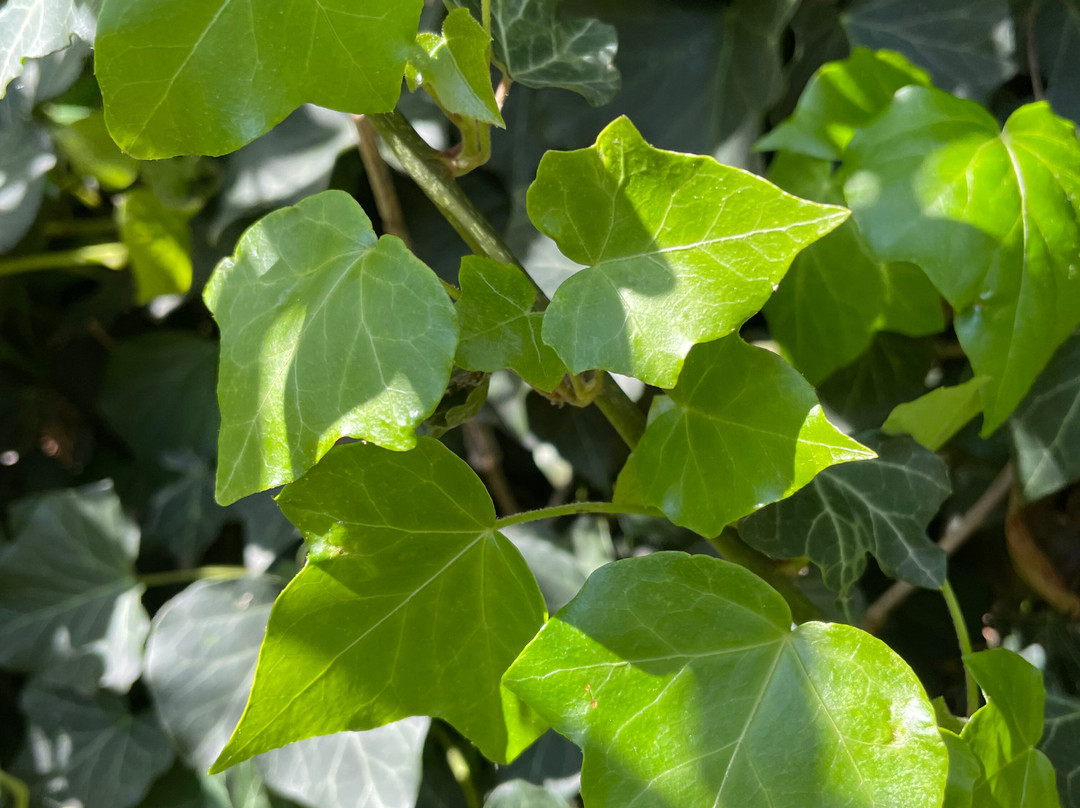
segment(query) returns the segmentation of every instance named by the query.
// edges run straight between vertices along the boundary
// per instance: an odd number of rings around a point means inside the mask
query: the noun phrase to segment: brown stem
[[[482,477],[488,488],[496,505],[503,515],[515,514],[521,510],[503,470],[502,463],[503,456],[493,432],[489,426],[470,419],[462,425],[467,462]]]
[[[399,237],[411,250],[411,242],[404,214],[388,167],[379,152],[377,141],[377,134],[371,122],[366,115],[354,115],[353,119],[359,136],[358,149],[372,190],[384,233]]]

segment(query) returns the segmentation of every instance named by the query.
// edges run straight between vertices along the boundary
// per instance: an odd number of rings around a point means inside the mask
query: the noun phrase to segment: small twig
[[[462,425],[466,456],[470,466],[483,478],[499,510],[504,514],[514,514],[521,510],[502,467],[502,453],[491,428],[474,420],[469,420]]]
[[[1026,16],[1026,46],[1028,66],[1035,101],[1044,100],[1044,88],[1040,70],[1036,37],[1036,24],[1039,7],[1039,0],[1034,0]]]
[[[938,543],[948,556],[953,555],[982,525],[1009,492],[1012,482],[1013,471],[1011,464],[1007,464],[972,506],[944,535]],[[868,607],[863,618],[863,627],[870,633],[878,633],[885,625],[891,613],[915,591],[916,587],[904,581],[897,581]]]
[[[399,237],[411,250],[411,242],[404,215],[389,169],[378,150],[376,130],[366,115],[354,115],[353,119],[359,136],[358,148],[375,200],[384,233]]]

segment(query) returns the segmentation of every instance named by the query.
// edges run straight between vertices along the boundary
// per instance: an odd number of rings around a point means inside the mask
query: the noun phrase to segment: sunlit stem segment
[[[966,656],[973,652],[973,647],[963,614],[951,584],[946,580],[940,589],[952,620],[962,654]],[[972,716],[979,706],[979,693],[977,684],[965,665],[966,701],[966,713],[968,717]]]
[[[0,796],[6,791],[12,796],[12,800],[15,808],[28,808],[29,802],[29,788],[22,780],[13,776],[0,769]]]
[[[497,530],[512,525],[520,524],[550,518],[572,515],[589,514],[608,514],[617,515],[621,514],[658,515],[656,511],[648,508],[604,502],[576,502],[562,505],[523,512],[499,519],[494,523]]]
[[[126,265],[128,258],[128,249],[123,243],[110,242],[77,248],[70,250],[10,257],[0,261],[0,276],[12,275],[32,271],[55,269],[63,270],[99,266],[114,270],[122,269]]]
[[[150,573],[138,576],[138,581],[146,587],[150,587],[189,583],[200,580],[230,580],[244,577],[250,574],[244,566],[206,566],[197,568],[177,570],[158,573]]]

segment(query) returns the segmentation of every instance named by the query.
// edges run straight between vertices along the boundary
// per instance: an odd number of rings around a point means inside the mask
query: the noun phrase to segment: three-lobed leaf
[[[655,400],[646,431],[619,475],[614,501],[656,507],[671,521],[706,536],[716,535],[727,525],[769,503],[791,495],[829,465],[873,457],[875,453],[838,431],[825,417],[810,385],[779,357],[766,350],[747,345],[736,334],[721,340],[697,346],[689,355],[678,384],[667,397]]]
[[[870,125],[858,132],[847,149],[845,194],[861,232],[881,259],[919,264],[955,310],[955,331],[977,374],[989,378],[980,391],[984,405],[984,435],[994,432],[1017,406],[1055,349],[1080,322],[1080,170],[1080,147],[1073,124],[1055,116],[1044,102],[1023,106],[1010,116],[1002,132],[991,114],[978,105],[932,89],[906,86],[897,92],[890,107]]]
[[[587,267],[560,285],[544,315],[543,338],[574,373],[598,368],[634,376],[648,383],[668,388],[674,387],[688,351],[696,344],[727,336],[762,307],[798,251],[837,227],[849,214],[842,208],[800,200],[747,172],[721,165],[711,158],[667,152],[651,147],[627,118],[619,118],[601,132],[594,147],[570,152],[547,152],[526,198],[530,218],[540,231],[555,240],[566,257]]]
[[[377,727],[411,715],[439,716],[449,721],[494,761],[508,762],[546,729],[535,714],[500,684],[501,675],[544,622],[543,597],[519,552],[495,528],[495,509],[481,481],[467,465],[439,442],[425,436],[411,452],[397,453],[363,442],[337,447],[306,475],[284,489],[277,502],[303,533],[311,548],[308,563],[277,600],[271,614],[249,701],[235,732],[213,767],[218,771],[261,752],[316,735]]]
[[[256,491],[289,482],[307,470],[342,436],[361,438],[401,451],[415,445],[414,428],[437,406],[449,378],[458,335],[454,309],[436,276],[395,237],[376,238],[369,219],[350,195],[329,190],[267,216],[245,233],[233,257],[220,263],[203,294],[222,331],[218,395],[222,415],[216,496],[223,505]]]
[[[581,796],[591,808],[665,808],[700,805],[737,808],[813,808],[840,805],[921,808],[942,803],[948,758],[930,704],[912,670],[883,643],[851,626],[808,623],[791,630],[791,614],[781,596],[748,571],[714,558],[663,552],[611,564],[595,572],[575,599],[551,619],[506,674],[504,682],[585,751]]]

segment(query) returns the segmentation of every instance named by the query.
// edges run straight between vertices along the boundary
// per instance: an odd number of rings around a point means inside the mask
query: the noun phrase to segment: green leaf
[[[955,386],[937,388],[915,400],[898,405],[889,415],[882,427],[883,432],[893,435],[907,434],[932,451],[936,451],[942,447],[965,425],[982,411],[982,405],[978,393],[987,380],[983,377],[976,377]]]
[[[620,86],[619,72],[614,63],[617,46],[615,28],[592,18],[563,18],[557,13],[562,0],[491,0],[491,24],[495,57],[513,81],[535,89],[555,87],[577,92],[595,107],[609,102]],[[451,0],[452,4],[470,9],[477,20],[482,18],[481,0]]]
[[[1046,705],[1045,734],[1040,745],[1041,750],[1051,760],[1058,774],[1058,786],[1063,804],[1071,808],[1080,807],[1080,700],[1061,696],[1048,695]]]
[[[582,798],[591,808],[731,805],[746,808],[806,808],[847,805],[924,808],[942,803],[948,760],[930,704],[912,670],[882,642],[850,626],[807,623],[791,631],[791,613],[780,595],[747,570],[714,558],[664,552],[614,563],[595,572],[579,595],[549,621],[507,673],[503,681],[585,751]]]
[[[88,43],[94,42],[96,18],[102,0],[9,0],[0,10],[0,98],[3,98],[10,82],[22,73],[24,62],[28,59],[44,56],[67,47],[76,36]]]
[[[492,86],[489,51],[491,38],[466,8],[454,8],[444,20],[442,36],[426,32],[419,34],[406,69],[406,76],[410,89],[414,91],[421,86],[430,93],[442,109],[452,116],[462,116],[506,128]]]
[[[0,252],[5,252],[17,244],[33,225],[44,194],[46,173],[56,165],[56,157],[47,130],[29,121],[16,120],[13,124],[0,126]]]
[[[929,71],[936,85],[957,95],[982,100],[1016,73],[1014,54],[1016,46],[1008,0],[863,0],[851,5],[842,17],[849,39],[855,44],[875,49],[883,48],[900,52],[915,64]]]
[[[389,112],[398,101],[404,66],[417,31],[422,0],[378,0],[257,6],[213,0],[105,0],[100,14],[95,49],[95,70],[104,98],[106,119],[110,133],[123,150],[141,159],[191,154],[221,155],[233,151],[267,131],[302,104],[310,103],[354,113]]]
[[[994,712],[1001,717],[1014,743],[1019,746],[1034,746],[1042,736],[1046,695],[1041,672],[1017,653],[1001,648],[965,655],[963,664],[979,685],[989,702],[995,705]]]
[[[311,548],[308,564],[278,599],[272,611],[248,705],[233,736],[212,768],[218,771],[261,752],[310,736],[376,727],[412,714],[446,718],[495,762],[508,762],[540,735],[545,726],[499,682],[504,671],[542,624],[545,613],[541,593],[519,552],[495,528],[494,506],[480,480],[459,457],[432,438],[420,438],[414,450],[400,454],[362,443],[336,447],[317,466],[278,495],[281,509],[302,531]],[[340,707],[331,711],[313,708],[331,700]],[[297,642],[307,650],[297,657]]]
[[[939,332],[945,328],[944,312],[938,293],[922,271],[910,263],[883,263],[871,252],[853,221],[849,220],[797,255],[776,291],[762,309],[772,333],[796,367],[814,385],[860,356],[869,346],[875,332],[886,330],[911,336],[920,336]],[[843,196],[828,161],[789,153],[779,153],[770,166],[769,179],[789,193],[822,203],[843,204]]]
[[[658,150],[647,144],[627,118],[619,118],[600,134],[594,146],[584,150],[546,153],[528,195],[528,213],[536,228],[557,242],[561,251],[572,260],[588,267],[561,284],[544,316],[543,337],[574,373],[597,368],[635,376],[647,383],[669,388],[676,384],[685,356],[693,345],[728,335],[760,309],[800,249],[837,227],[848,216],[844,209],[794,198],[750,173],[717,164],[713,159]]]
[[[450,375],[458,335],[454,309],[436,276],[395,237],[376,238],[369,219],[352,198],[343,192],[328,191],[266,216],[244,234],[233,257],[220,263],[203,294],[222,331],[218,399],[222,411],[216,498],[225,505],[245,495],[291,481],[313,465],[342,436],[365,439],[396,450],[407,450],[415,444],[414,428],[436,408]]]
[[[615,501],[657,507],[671,521],[706,536],[716,536],[725,526],[767,504],[791,495],[829,465],[874,457],[874,453],[838,431],[824,416],[811,387],[781,358],[763,349],[750,347],[736,335],[697,347],[691,352],[679,383],[668,396],[655,401],[647,430],[617,480]]]
[[[982,773],[982,767],[967,743],[952,731],[942,728],[941,734],[949,753],[949,770],[945,798],[942,808],[972,808],[973,792],[974,786]]]
[[[1033,501],[1061,489],[1080,477],[1080,454],[1075,449],[1080,439],[1080,334],[1074,334],[1058,349],[1050,363],[1039,376],[1025,399],[1009,421],[1009,430],[1018,478],[1026,500]]]
[[[102,111],[92,110],[87,116],[73,122],[55,121],[56,125],[51,128],[51,133],[57,145],[77,173],[97,180],[103,190],[113,192],[123,190],[128,187],[138,178],[139,168],[137,161],[120,151],[107,132]]]
[[[265,577],[225,582],[197,582],[169,601],[156,616],[147,646],[146,678],[161,720],[179,744],[189,764],[202,771],[217,757],[241,713],[255,668],[259,648],[273,602],[281,587]],[[429,720],[411,718],[367,732],[342,733],[322,738],[310,739],[259,756],[254,762],[269,787],[311,808],[344,808],[357,805],[357,794],[365,795],[360,804],[392,808],[413,808],[420,782],[420,758]]]
[[[866,569],[865,554],[872,554],[888,576],[927,588],[939,588],[945,580],[946,560],[944,552],[927,537],[927,527],[951,492],[947,467],[936,455],[908,438],[884,438],[873,434],[860,437],[861,442],[877,452],[878,458],[826,468],[805,487],[787,499],[764,508],[743,520],[738,529],[745,542],[777,559],[806,555],[821,568],[825,585],[845,594]]]
[[[0,545],[0,665],[24,671],[37,671],[68,664],[73,657],[88,656],[96,660],[100,685],[125,693],[141,672],[143,643],[149,628],[149,619],[140,601],[143,590],[134,573],[134,563],[139,547],[139,531],[122,512],[120,502],[108,482],[75,489],[60,490],[23,499],[11,507],[12,545]]]
[[[171,744],[150,712],[133,715],[128,712],[122,700],[112,693],[100,693],[92,698],[85,698],[31,684],[23,692],[19,703],[28,723],[28,735],[34,741],[25,748],[23,765],[17,768],[30,784],[35,805],[78,805],[84,808],[130,808],[144,797],[156,777],[171,766],[174,756]]]
[[[897,89],[911,84],[930,86],[929,76],[898,53],[856,48],[848,58],[823,65],[811,78],[799,99],[794,113],[756,143],[759,150],[796,152],[825,160],[840,160],[855,131],[867,124],[888,105]]]
[[[190,289],[192,278],[191,235],[186,216],[164,206],[149,189],[139,188],[125,194],[120,198],[116,212],[121,238],[128,248],[137,291],[136,302],[142,305],[163,294],[184,294]]]
[[[929,88],[907,87],[898,91],[892,104],[874,123],[858,132],[848,148],[845,193],[861,232],[881,259],[919,264],[956,311],[954,329],[977,374],[990,379],[981,390],[985,413],[983,435],[991,434],[1015,408],[1056,348],[1080,322],[1080,275],[1077,271],[1080,237],[1080,146],[1072,124],[1054,116],[1044,102],[1021,107],[1010,116],[1002,133],[991,115],[980,106]]]
[[[459,276],[461,296],[456,306],[461,329],[461,338],[457,349],[456,364],[471,370],[491,372],[505,368],[513,369],[529,384],[548,393],[559,385],[567,371],[554,350],[541,340],[543,313],[533,311],[537,292],[529,278],[519,269],[481,257],[467,256],[462,261]]]

